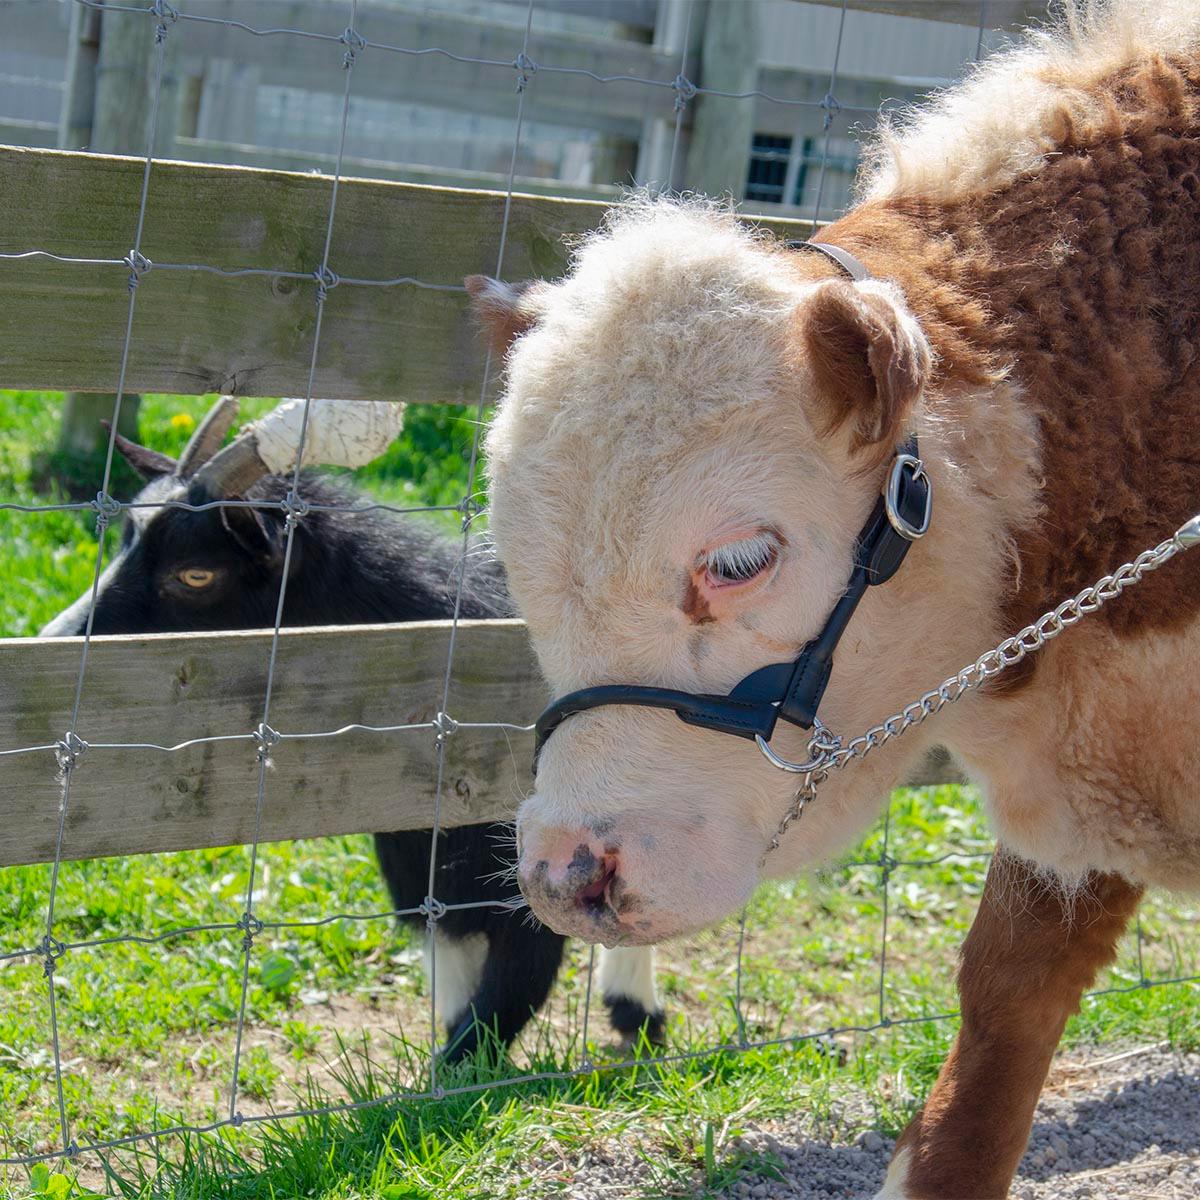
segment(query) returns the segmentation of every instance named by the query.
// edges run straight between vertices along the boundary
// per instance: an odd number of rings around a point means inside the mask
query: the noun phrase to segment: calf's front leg
[[[1114,960],[1116,946],[1144,890],[1115,875],[1093,874],[1072,897],[1036,877],[1028,864],[1000,849],[990,867],[978,913],[963,947],[958,982],[962,1015],[960,1032],[925,1105],[901,1135],[879,1200],[994,1200],[1005,1197],[1030,1133],[1035,1106],[1063,1028],[1101,967]]]

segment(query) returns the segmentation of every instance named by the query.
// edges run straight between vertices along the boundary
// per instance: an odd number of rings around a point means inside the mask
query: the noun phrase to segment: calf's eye
[[[187,568],[178,572],[177,578],[189,588],[200,589],[207,587],[212,583],[215,577],[215,572],[209,569],[195,568]]]
[[[748,538],[726,543],[708,551],[704,557],[704,567],[708,582],[713,586],[731,586],[748,582],[760,576],[774,564],[778,553],[776,541],[768,534],[764,532]]]

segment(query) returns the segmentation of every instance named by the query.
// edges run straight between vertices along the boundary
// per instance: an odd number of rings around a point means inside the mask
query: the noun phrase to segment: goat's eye
[[[747,583],[761,575],[773,565],[777,556],[777,543],[768,533],[764,532],[749,538],[723,544],[708,552],[704,557],[703,563],[710,585],[720,587]]]
[[[216,574],[213,570],[198,568],[188,568],[178,572],[177,578],[189,588],[198,589],[208,587],[214,580]]]

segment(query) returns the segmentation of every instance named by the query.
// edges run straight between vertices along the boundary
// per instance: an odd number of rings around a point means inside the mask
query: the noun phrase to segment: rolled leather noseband
[[[848,582],[818,635],[802,647],[795,659],[765,666],[744,677],[727,695],[696,693],[633,684],[603,685],[576,690],[550,703],[537,720],[534,772],[543,747],[554,731],[569,717],[601,706],[628,705],[672,710],[684,723],[749,739],[769,742],[779,718],[805,729],[811,729],[832,668],[833,654],[867,588],[887,582],[897,572],[912,543],[927,531],[932,513],[931,485],[920,459],[916,436],[910,436],[897,449],[880,495],[857,539],[854,561]],[[810,241],[789,243],[789,248],[821,253],[857,283],[872,277],[860,261],[841,247]]]

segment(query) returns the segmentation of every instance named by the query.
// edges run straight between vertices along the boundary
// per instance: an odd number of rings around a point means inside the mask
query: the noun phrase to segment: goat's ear
[[[283,558],[283,540],[278,527],[268,520],[259,509],[239,505],[219,508],[221,520],[225,529],[244,551],[254,559],[267,565],[277,565]]]
[[[540,281],[528,281],[511,285],[480,274],[466,277],[463,283],[472,299],[472,310],[485,332],[489,347],[494,354],[503,356],[517,338],[530,329],[536,321],[539,311],[536,301],[540,286]]]
[[[168,456],[135,443],[118,433],[114,440],[115,447],[129,465],[143,481],[175,474],[177,469],[177,462]],[[111,432],[111,422],[102,419],[101,423],[107,431]]]
[[[851,452],[869,454],[869,465],[888,456],[901,436],[904,426],[926,384],[933,361],[929,345],[919,325],[890,285],[874,281],[856,284],[838,279],[821,283],[802,306],[803,352],[817,384],[816,405],[827,413],[825,431],[829,433],[848,426]]]

